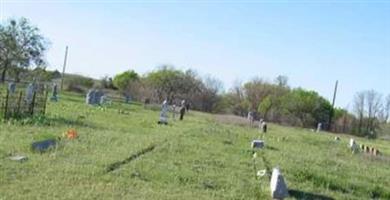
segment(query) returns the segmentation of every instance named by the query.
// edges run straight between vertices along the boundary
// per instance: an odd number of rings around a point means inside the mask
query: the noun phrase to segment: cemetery
[[[130,1],[118,2],[13,2],[0,0],[0,200],[49,199],[87,199],[228,200],[316,200],[361,199],[390,200],[390,98],[385,77],[388,57],[382,50],[388,30],[382,27],[387,15],[379,13],[377,18],[361,8],[338,13],[326,12],[318,17],[313,5],[304,16],[303,8],[308,2],[293,6],[280,2],[267,8],[268,2],[219,3],[217,7],[201,1],[201,9],[175,2],[175,10],[169,2],[148,2],[148,6]],[[370,18],[354,19],[360,22],[374,21],[369,27],[347,21],[353,14]],[[18,9],[21,14],[33,15],[42,29],[24,17],[12,16]],[[65,48],[64,61],[58,54],[63,44]],[[365,69],[382,72],[373,75],[365,73]],[[53,41],[46,37],[43,29],[53,35]],[[366,89],[367,84],[379,90]],[[324,19],[331,20],[318,27]],[[68,63],[68,49],[72,60]],[[38,17],[40,13],[51,17]],[[329,9],[315,4],[319,9]],[[350,102],[344,107],[348,97]]]
[[[186,114],[183,121],[172,119],[172,109],[166,110],[167,104],[162,104],[159,110],[144,109],[143,105],[131,104],[115,101],[104,109],[86,104],[86,96],[67,92],[62,94],[59,101],[47,101],[46,117],[53,118],[60,116],[69,120],[63,121],[55,121],[52,125],[25,126],[1,124],[0,130],[1,176],[0,194],[7,199],[43,198],[44,193],[58,194],[57,199],[79,198],[83,199],[98,198],[110,199],[125,198],[178,199],[185,197],[189,199],[225,199],[243,197],[247,199],[307,199],[320,197],[324,199],[342,199],[379,196],[385,199],[390,195],[387,178],[390,152],[389,143],[385,141],[356,138],[352,141],[348,136],[337,135],[337,143],[334,135],[326,133],[318,135],[306,129],[294,129],[273,124],[262,139],[257,127],[239,126],[221,121],[216,121],[214,115],[193,111]],[[381,154],[367,157],[359,144],[364,144],[371,153],[373,147],[380,150]],[[168,119],[169,126],[161,126],[154,122]],[[359,153],[352,154],[345,147],[359,148]],[[28,188],[30,192],[19,193],[20,188]],[[117,110],[126,110],[128,115],[119,114]],[[376,174],[369,173],[375,167]],[[81,119],[83,123],[76,123],[77,119]],[[324,168],[330,162],[331,166]],[[358,176],[358,180],[351,177]]]

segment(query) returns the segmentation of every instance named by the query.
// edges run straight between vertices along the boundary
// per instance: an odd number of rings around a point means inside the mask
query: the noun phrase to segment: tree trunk
[[[7,69],[7,67],[5,67],[2,72],[1,77],[1,83],[4,83],[5,81],[5,77]]]

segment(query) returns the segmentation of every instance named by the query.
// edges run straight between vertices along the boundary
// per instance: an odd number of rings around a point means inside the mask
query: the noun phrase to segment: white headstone
[[[283,199],[287,197],[288,197],[288,191],[287,186],[285,182],[284,178],[278,168],[274,168],[272,172],[272,175],[270,185],[271,191],[271,195],[273,199]]]
[[[168,115],[169,107],[167,101],[168,100],[165,100],[162,105],[160,114],[160,118],[159,122],[162,123],[167,124],[168,122]]]
[[[349,145],[351,149],[352,148],[353,148],[355,144],[356,144],[354,139],[352,138],[351,137]]]
[[[319,133],[322,129],[322,123],[318,123],[316,132]]]

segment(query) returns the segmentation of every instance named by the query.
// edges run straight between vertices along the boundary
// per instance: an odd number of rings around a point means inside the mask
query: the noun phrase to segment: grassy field
[[[222,120],[216,120],[214,115],[195,112],[190,112],[183,121],[173,121],[167,126],[157,126],[158,112],[135,105],[121,105],[117,104],[104,108],[85,105],[83,97],[72,94],[67,94],[61,98],[60,102],[48,104],[46,117],[16,122],[0,123],[0,199],[187,199],[270,199],[269,176],[255,177],[256,170],[269,169],[279,166],[284,175],[290,191],[290,199],[390,199],[390,142],[382,140],[368,140],[356,137],[357,142],[377,147],[385,154],[377,159],[363,154],[352,154],[347,147],[350,136],[341,136],[341,142],[334,141],[335,135],[313,133],[309,130],[269,125],[269,132],[263,138],[266,142],[266,148],[258,152],[257,158],[253,159],[250,141],[261,137],[257,129],[227,123]],[[42,154],[32,152],[30,148],[31,143],[44,138],[59,137],[69,128],[75,128],[79,134],[79,138],[75,140],[62,139],[58,148]],[[24,162],[10,161],[9,155],[26,155],[29,159]]]

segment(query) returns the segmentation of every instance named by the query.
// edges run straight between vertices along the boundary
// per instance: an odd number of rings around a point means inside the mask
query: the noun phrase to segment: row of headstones
[[[277,167],[275,168],[273,168],[271,177],[270,184],[271,195],[272,199],[282,199],[287,198],[289,194],[288,191],[287,185],[281,172],[279,168]],[[263,140],[253,140],[251,144],[251,147],[254,149],[260,149],[264,148],[265,144]]]
[[[26,102],[31,103],[33,98],[34,93],[38,92],[37,91],[37,89],[36,84],[32,83],[30,83],[29,85],[28,83],[26,90],[26,94],[25,98]],[[58,89],[57,84],[53,84],[52,91],[52,96],[49,98],[53,101],[58,101]],[[16,91],[16,85],[14,82],[10,82],[8,85],[8,90],[11,95],[15,93]]]
[[[86,103],[90,105],[100,105],[104,104],[108,102],[108,98],[103,91],[99,90],[89,90],[86,96]]]
[[[362,144],[358,145],[355,140],[351,138],[350,141],[350,145],[349,145],[352,151],[352,152],[356,152],[360,150],[361,151],[371,155],[378,156],[376,155],[380,155],[380,151],[377,149],[373,147],[370,147],[366,145]]]
[[[168,123],[168,118],[169,106],[167,100],[164,100],[161,107],[160,117],[158,123],[159,124],[163,124],[167,125]],[[186,109],[186,101],[184,100],[181,101],[181,105],[179,108],[179,120],[183,120],[185,112],[189,110]],[[172,105],[172,116],[175,121],[176,115],[176,104]]]

